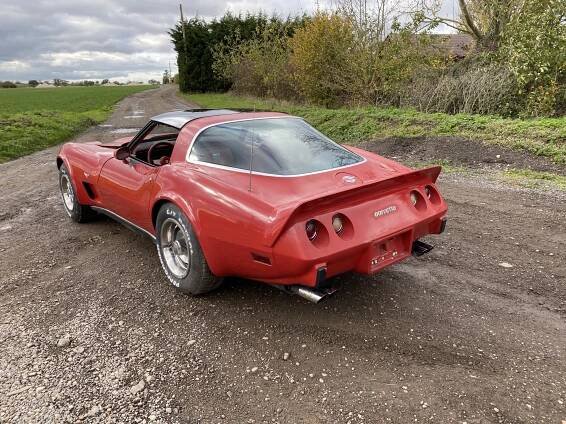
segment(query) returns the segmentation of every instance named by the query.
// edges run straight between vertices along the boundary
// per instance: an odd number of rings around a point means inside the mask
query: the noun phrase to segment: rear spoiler
[[[342,190],[330,192],[326,194],[318,195],[297,204],[292,204],[279,209],[276,214],[273,220],[273,224],[266,232],[264,237],[265,245],[271,247],[273,246],[292,217],[304,211],[315,210],[319,213],[323,213],[335,209],[337,204],[342,204],[361,203],[396,191],[401,188],[429,183],[435,183],[441,171],[441,166],[436,166],[424,169],[412,171],[381,180],[367,183],[350,187],[346,187]]]

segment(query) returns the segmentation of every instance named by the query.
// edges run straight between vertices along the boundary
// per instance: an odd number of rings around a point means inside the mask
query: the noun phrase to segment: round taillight
[[[337,234],[341,234],[344,229],[344,224],[342,219],[340,215],[334,215],[333,219],[332,220],[332,224],[333,228]]]
[[[416,206],[418,201],[418,197],[417,193],[413,191],[413,192],[410,193],[410,199],[413,206]]]
[[[417,210],[422,211],[426,209],[427,205],[425,199],[421,193],[415,190],[414,190],[410,192],[410,200],[412,204]]]
[[[441,199],[439,194],[437,190],[432,186],[425,186],[425,192],[429,200],[432,204],[439,204],[441,203]]]
[[[308,239],[311,241],[315,240],[318,234],[318,226],[316,221],[314,220],[308,220],[306,224],[305,229]]]

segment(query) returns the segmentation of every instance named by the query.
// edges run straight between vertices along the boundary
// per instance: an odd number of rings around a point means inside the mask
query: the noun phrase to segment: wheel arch
[[[153,204],[151,212],[151,220],[154,230],[158,231],[157,230],[156,225],[157,216],[162,206],[168,203],[173,203],[174,205],[174,202],[172,202],[168,199],[164,198],[158,200]]]
[[[200,229],[190,203],[184,199],[177,198],[176,196],[162,196],[157,199],[153,204],[151,210],[151,221],[154,229],[157,233],[156,222],[159,211],[164,204],[170,203],[180,208],[182,212],[186,215],[194,230],[199,236],[200,232]]]
[[[91,199],[84,185],[80,180],[76,179],[76,175],[81,175],[81,173],[71,166],[69,160],[66,156],[59,154],[56,159],[56,165],[59,172],[61,168],[64,165],[72,183],[77,197],[80,203],[84,205],[88,205],[92,204]]]

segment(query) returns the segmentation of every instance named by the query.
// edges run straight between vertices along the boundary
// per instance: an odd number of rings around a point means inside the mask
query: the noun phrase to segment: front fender
[[[70,161],[68,155],[68,145],[63,145],[57,157],[57,167],[59,170],[62,165],[66,165],[65,166],[73,184],[75,195],[77,199],[80,204],[87,205],[92,203],[90,198],[83,184],[81,183],[81,179],[84,175],[84,169]]]
[[[84,183],[88,184],[95,189],[97,184],[101,169],[106,162],[113,157],[114,149],[106,147],[102,147],[97,141],[90,143],[67,143],[63,145],[57,157],[57,165],[64,163],[74,184],[78,202],[84,205],[93,205],[97,204],[96,197],[91,198],[85,188]]]

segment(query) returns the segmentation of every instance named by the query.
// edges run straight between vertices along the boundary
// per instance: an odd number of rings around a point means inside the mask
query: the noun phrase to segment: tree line
[[[56,78],[51,82],[32,79],[27,82],[14,81],[0,81],[0,88],[37,87],[43,84],[52,85],[56,87],[77,86],[87,86],[110,85],[108,84],[117,85],[125,85],[129,84],[116,81],[110,81],[109,79],[97,80],[90,80],[72,81],[72,82],[65,80]],[[175,77],[170,77],[167,70],[163,78],[164,84],[175,81]],[[155,79],[149,79],[146,84],[153,85],[159,85],[161,82]],[[143,84],[142,81],[133,82]]]
[[[409,106],[428,112],[499,114],[505,116],[540,116],[563,115],[566,109],[565,71],[566,63],[566,3],[562,0],[458,0],[460,13],[452,17],[442,16],[437,0],[416,0],[405,9],[387,0],[338,0],[331,10],[317,9],[313,14],[284,18],[259,14],[234,15],[229,13],[211,22],[195,17],[169,30],[178,58],[178,83],[182,91],[233,91],[240,94],[291,100],[332,107],[374,105]],[[450,28],[460,36],[436,34],[441,27]],[[465,41],[456,55],[450,48],[454,40]]]

